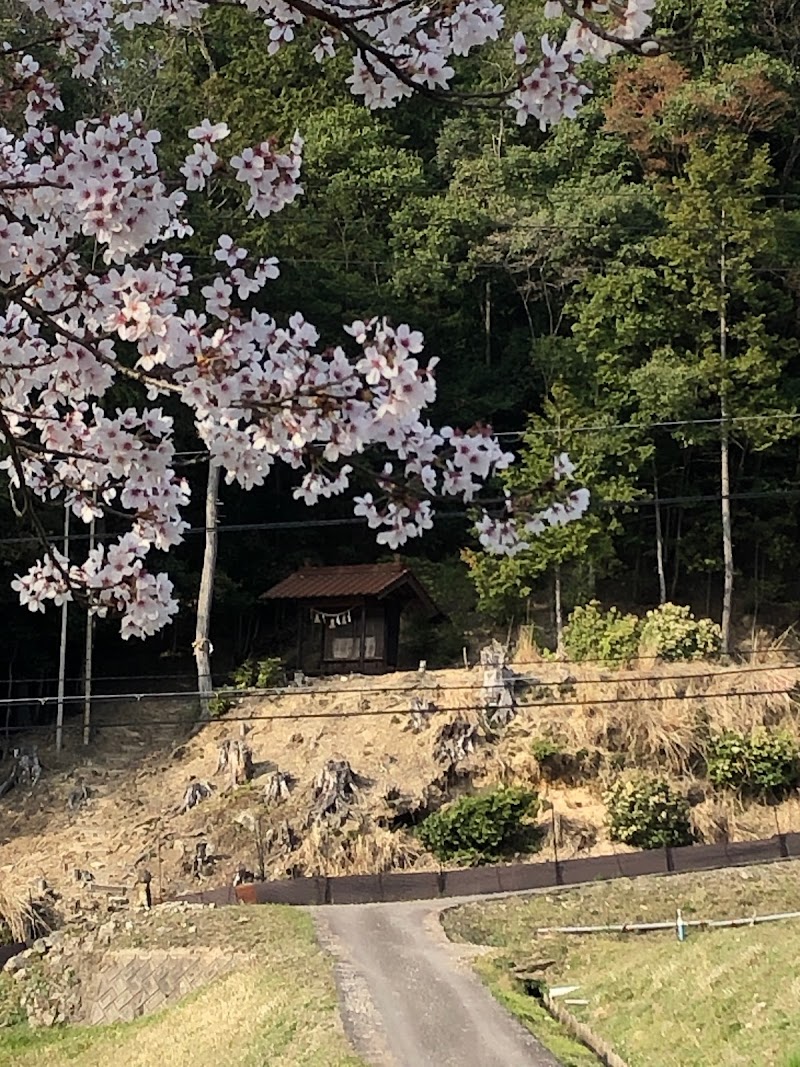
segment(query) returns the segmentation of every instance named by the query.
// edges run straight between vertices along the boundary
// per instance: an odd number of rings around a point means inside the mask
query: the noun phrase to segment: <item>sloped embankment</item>
[[[542,811],[542,825],[550,836],[538,856],[553,859],[553,835],[561,858],[621,849],[608,840],[602,794],[609,781],[633,767],[670,775],[690,797],[694,825],[704,840],[755,838],[794,827],[800,807],[795,798],[770,808],[715,793],[703,778],[703,750],[711,732],[732,727],[742,730],[766,724],[798,732],[793,691],[800,674],[790,666],[716,668],[692,662],[624,671],[543,662],[519,668],[516,714],[508,726],[489,729],[481,710],[481,669],[324,680],[306,689],[240,699],[226,716],[191,735],[192,705],[180,701],[122,704],[98,711],[98,740],[90,749],[69,748],[59,756],[39,746],[47,772],[31,794],[18,788],[0,801],[0,879],[26,887],[41,877],[60,891],[66,906],[88,899],[87,884],[129,885],[142,864],[151,871],[156,896],[195,887],[199,878],[214,885],[229,881],[240,867],[277,878],[297,874],[336,874],[438,866],[412,832],[423,816],[457,795],[499,782],[533,785],[551,805]],[[248,784],[231,789],[227,773],[215,773],[221,742],[241,738],[252,752],[254,775]],[[181,803],[191,782],[209,783],[212,794],[183,813]],[[83,784],[89,798],[75,807],[68,803]],[[342,772],[344,787],[331,790],[331,783]]]

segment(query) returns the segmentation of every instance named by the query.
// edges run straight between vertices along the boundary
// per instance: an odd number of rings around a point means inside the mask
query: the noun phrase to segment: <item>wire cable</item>
[[[422,683],[412,680],[409,684],[371,687],[315,688],[313,684],[306,686],[241,687],[220,685],[215,688],[214,695],[238,698],[258,697],[277,698],[303,693],[314,696],[383,695],[398,693],[443,692],[469,691],[484,688],[479,681],[469,684]],[[574,688],[578,685],[597,685],[694,680],[757,674],[766,672],[800,670],[800,664],[743,665],[714,671],[709,670],[684,673],[613,677],[568,678],[550,681],[522,676],[508,678],[508,685]],[[92,700],[115,701],[153,699],[193,698],[205,695],[195,690],[178,690],[159,693],[136,692],[96,694]],[[58,696],[0,698],[0,706],[13,706],[21,704],[45,704],[57,702]],[[518,661],[508,666],[543,665],[541,660]],[[65,702],[84,702],[83,693],[64,697]],[[197,678],[191,675],[167,675],[166,678]],[[100,685],[105,680],[95,678],[92,685]],[[135,680],[135,676],[120,678],[116,680]],[[157,680],[161,676],[149,676]]]
[[[342,720],[350,718],[369,718],[412,714],[410,709],[402,713],[395,708],[387,709],[359,708],[348,711],[324,711],[246,715],[225,714],[213,719],[196,718],[192,719],[183,718],[135,720],[103,724],[93,722],[92,729],[113,729],[188,726],[222,724],[233,722],[287,721]],[[514,709],[593,708],[603,706],[711,699],[732,699],[757,696],[764,697],[798,694],[798,686],[766,690],[755,689],[730,691],[719,693],[690,693],[636,697],[604,698],[588,701],[517,702]],[[486,712],[486,705],[468,705],[456,708],[431,708],[426,714],[456,714],[467,712]],[[9,732],[21,733],[55,729],[55,724],[36,724],[27,726],[9,726]],[[82,722],[70,723],[65,720],[63,729],[83,730]],[[208,695],[204,694],[173,694],[182,697]]]

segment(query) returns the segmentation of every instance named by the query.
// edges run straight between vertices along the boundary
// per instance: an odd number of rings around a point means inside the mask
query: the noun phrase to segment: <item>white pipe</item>
[[[62,605],[62,612],[59,659],[56,731],[56,749],[59,753],[62,748],[66,666],[67,623],[68,617],[68,601],[65,599]],[[69,542],[70,510],[68,504],[65,500],[64,511],[64,528],[63,553],[66,560],[66,567],[69,568]]]
[[[83,731],[83,745],[88,747],[90,736],[92,689],[93,651],[93,642],[94,616],[91,610],[91,605],[87,605],[85,656],[84,708]],[[93,514],[90,525],[89,538],[89,553],[93,552],[95,545],[95,538],[96,520]]]
[[[674,921],[664,922],[612,924],[607,925],[537,928],[535,933],[540,935],[549,934],[577,934],[641,932],[666,930],[673,931],[677,925]],[[791,912],[722,920],[681,920],[683,927],[706,928],[741,927],[776,921],[800,918],[800,912]]]

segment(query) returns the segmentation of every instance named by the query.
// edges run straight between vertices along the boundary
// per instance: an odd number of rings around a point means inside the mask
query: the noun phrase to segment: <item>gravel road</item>
[[[335,906],[313,909],[322,942],[337,959],[337,976],[346,1028],[359,1054],[373,1067],[559,1067],[559,1062],[498,1004],[473,973],[469,961],[470,947],[450,944],[439,923],[440,902],[421,902],[410,904],[378,904]]]

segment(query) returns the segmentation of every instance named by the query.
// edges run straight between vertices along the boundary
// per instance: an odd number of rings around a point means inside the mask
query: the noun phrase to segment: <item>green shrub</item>
[[[278,657],[269,657],[259,660],[252,658],[248,659],[233,671],[231,679],[234,686],[241,689],[260,688],[268,688],[278,686],[283,680],[284,670],[282,660]]]
[[[647,612],[640,629],[639,653],[644,656],[654,656],[666,661],[696,660],[706,658],[718,652],[721,644],[721,631],[719,626],[708,618],[696,619],[687,606],[666,603],[658,608]]]
[[[233,700],[221,694],[215,694],[210,699],[208,703],[208,713],[212,719],[220,718],[227,714],[234,706]]]
[[[683,796],[673,791],[664,779],[639,776],[634,778],[617,781],[607,793],[605,799],[608,809],[610,839],[636,847],[647,849],[671,846],[675,847],[693,844],[693,835],[689,819],[689,804]]]
[[[499,787],[471,796],[465,796],[426,818],[419,827],[419,838],[425,848],[432,852],[441,860],[460,859],[471,862],[493,860],[514,852],[532,850],[536,843],[536,831],[532,823],[539,809],[538,797],[535,792],[516,787]]]
[[[800,751],[794,738],[786,732],[760,729],[748,735],[733,731],[727,731],[711,739],[707,751],[708,777],[715,786],[739,792],[744,795],[767,797],[781,797],[800,784]]]
[[[591,601],[587,605],[576,607],[570,616],[562,634],[565,652],[572,661],[594,660],[612,664],[622,664],[634,658],[638,653],[640,623],[635,615],[621,613],[615,606],[604,612],[597,601]]]

